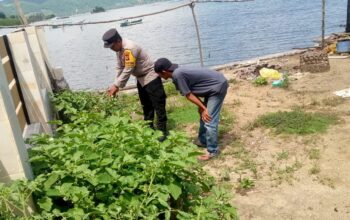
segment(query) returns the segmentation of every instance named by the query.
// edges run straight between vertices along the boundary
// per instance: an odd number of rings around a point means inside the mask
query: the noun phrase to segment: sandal
[[[199,155],[197,159],[200,161],[207,161],[218,155],[218,153],[214,153],[206,152],[206,154],[200,156]]]

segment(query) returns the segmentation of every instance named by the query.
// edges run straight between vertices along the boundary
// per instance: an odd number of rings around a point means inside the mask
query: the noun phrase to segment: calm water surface
[[[252,2],[232,3],[213,3],[197,4],[195,8],[200,28],[204,57],[204,64],[208,67],[284,51],[299,47],[305,47],[314,45],[313,40],[321,36],[321,0],[256,0]],[[193,19],[190,8],[186,7],[177,10],[149,17],[144,17],[142,24],[121,28],[117,22],[108,24],[88,25],[82,27],[74,26],[69,26],[57,29],[45,28],[50,57],[54,66],[61,66],[64,70],[65,76],[72,89],[105,89],[113,82],[115,62],[115,55],[111,50],[103,48],[102,36],[104,32],[110,28],[116,27],[122,36],[139,43],[149,52],[153,59],[164,57],[183,65],[199,65],[199,56]],[[187,2],[185,1],[172,1],[113,10],[102,13],[77,15],[64,20],[59,20],[54,22],[71,22],[108,20],[148,13],[172,7]],[[347,0],[331,0],[327,4],[326,34],[345,31],[340,25],[346,24],[346,12]],[[136,79],[131,79],[129,83],[134,83]]]

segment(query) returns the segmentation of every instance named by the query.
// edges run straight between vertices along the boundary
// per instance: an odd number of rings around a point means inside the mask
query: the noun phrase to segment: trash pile
[[[277,70],[281,70],[283,65],[280,63],[275,63],[261,62],[263,63],[258,62],[258,63],[247,65],[236,68],[235,69],[234,73],[238,78],[242,79],[246,79],[250,80],[254,79],[260,75],[260,70],[264,68],[274,69]]]
[[[335,95],[345,98],[349,98],[350,96],[350,88],[346,89],[334,92]]]
[[[333,34],[325,40],[326,45],[326,52],[330,55],[349,55],[350,53],[350,34],[348,33],[340,33],[336,34]]]
[[[254,82],[255,85],[257,85],[256,81],[262,81],[262,79],[264,79],[263,81],[267,83],[263,83],[267,85],[270,81],[273,87],[277,87],[284,88],[288,87],[288,76],[286,73],[282,73],[277,70],[271,68],[267,68],[263,67],[259,72],[259,75]]]

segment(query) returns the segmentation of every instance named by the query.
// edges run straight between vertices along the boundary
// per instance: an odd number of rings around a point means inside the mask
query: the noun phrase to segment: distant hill
[[[126,7],[141,4],[145,4],[153,2],[164,1],[166,0],[97,0],[37,0],[20,0],[23,11],[27,14],[35,12],[41,12],[47,14],[54,14],[58,16],[65,16],[75,14],[76,12],[81,13],[89,12],[97,6],[102,7],[106,9],[110,9]],[[4,0],[0,2],[0,12],[4,12],[7,16],[16,14],[15,6],[14,5],[13,0]]]

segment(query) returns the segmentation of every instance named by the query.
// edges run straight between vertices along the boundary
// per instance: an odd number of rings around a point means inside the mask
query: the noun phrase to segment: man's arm
[[[198,106],[201,117],[203,121],[207,123],[211,121],[211,116],[210,116],[206,107],[202,102],[197,96],[190,92],[186,96],[187,99],[193,103]]]
[[[125,50],[124,53],[124,67],[119,60],[117,64],[116,71],[117,71],[117,75],[113,85],[112,85],[108,91],[108,95],[113,96],[117,93],[118,93],[119,89],[125,87],[126,84],[131,75],[134,71],[136,64],[136,59],[134,55],[131,50]]]

